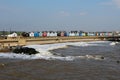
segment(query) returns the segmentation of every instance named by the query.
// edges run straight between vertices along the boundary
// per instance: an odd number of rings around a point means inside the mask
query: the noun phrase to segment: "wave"
[[[111,46],[120,45],[120,42],[111,42],[110,44]]]
[[[77,56],[63,56],[56,53],[56,54],[50,52],[50,50],[52,50],[62,48],[66,48],[69,46],[67,45],[78,46],[83,46],[81,47],[90,46],[99,46],[100,42],[101,44],[104,43],[109,43],[104,41],[103,41],[100,41],[96,42],[74,42],[62,43],[52,44],[38,45],[28,45],[24,47],[28,47],[36,49],[39,53],[38,54],[30,55],[22,54],[8,53],[0,53],[0,58],[5,58],[20,59],[38,59],[53,60],[61,60],[72,61],[76,59],[87,59],[102,60],[103,58],[103,57],[99,55],[91,55]]]

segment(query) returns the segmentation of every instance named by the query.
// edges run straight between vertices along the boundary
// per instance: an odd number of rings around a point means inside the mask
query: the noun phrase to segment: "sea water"
[[[40,53],[33,55],[20,54],[10,53],[0,53],[0,80],[120,80],[120,75],[119,77],[120,71],[120,45],[118,44],[113,44],[113,42],[105,41],[95,41],[91,42],[77,42],[59,43],[55,44],[35,45],[29,45],[25,46],[28,47],[36,49]]]

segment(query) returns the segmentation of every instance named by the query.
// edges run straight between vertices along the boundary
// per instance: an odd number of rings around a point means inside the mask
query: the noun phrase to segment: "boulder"
[[[37,54],[39,52],[37,51],[33,48],[23,47],[18,47],[14,49],[13,52],[13,53],[22,54],[29,54],[27,55]]]

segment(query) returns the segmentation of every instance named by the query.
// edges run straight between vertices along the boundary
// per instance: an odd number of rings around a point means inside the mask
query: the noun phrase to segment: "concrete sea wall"
[[[81,42],[86,41],[95,41],[102,40],[102,38],[96,37],[95,36],[91,37],[81,37],[77,36],[79,37],[37,37],[39,38],[31,37],[27,38],[23,37],[9,38],[0,40],[0,49],[7,47],[14,46],[18,46],[19,45],[20,46],[27,45],[42,44],[46,44],[57,43],[72,42],[78,42],[83,41]]]

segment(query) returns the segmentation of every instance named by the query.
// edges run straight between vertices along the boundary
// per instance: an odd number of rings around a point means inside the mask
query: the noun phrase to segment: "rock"
[[[13,53],[21,54],[25,53],[24,54],[32,55],[30,54],[37,54],[39,52],[37,51],[33,48],[23,47],[18,47],[20,48],[15,48],[13,51]]]
[[[101,58],[102,59],[104,59],[103,55]]]
[[[2,68],[6,66],[4,65],[6,64],[2,63],[0,64],[0,68]]]
[[[115,61],[118,63],[120,63],[120,61]]]

